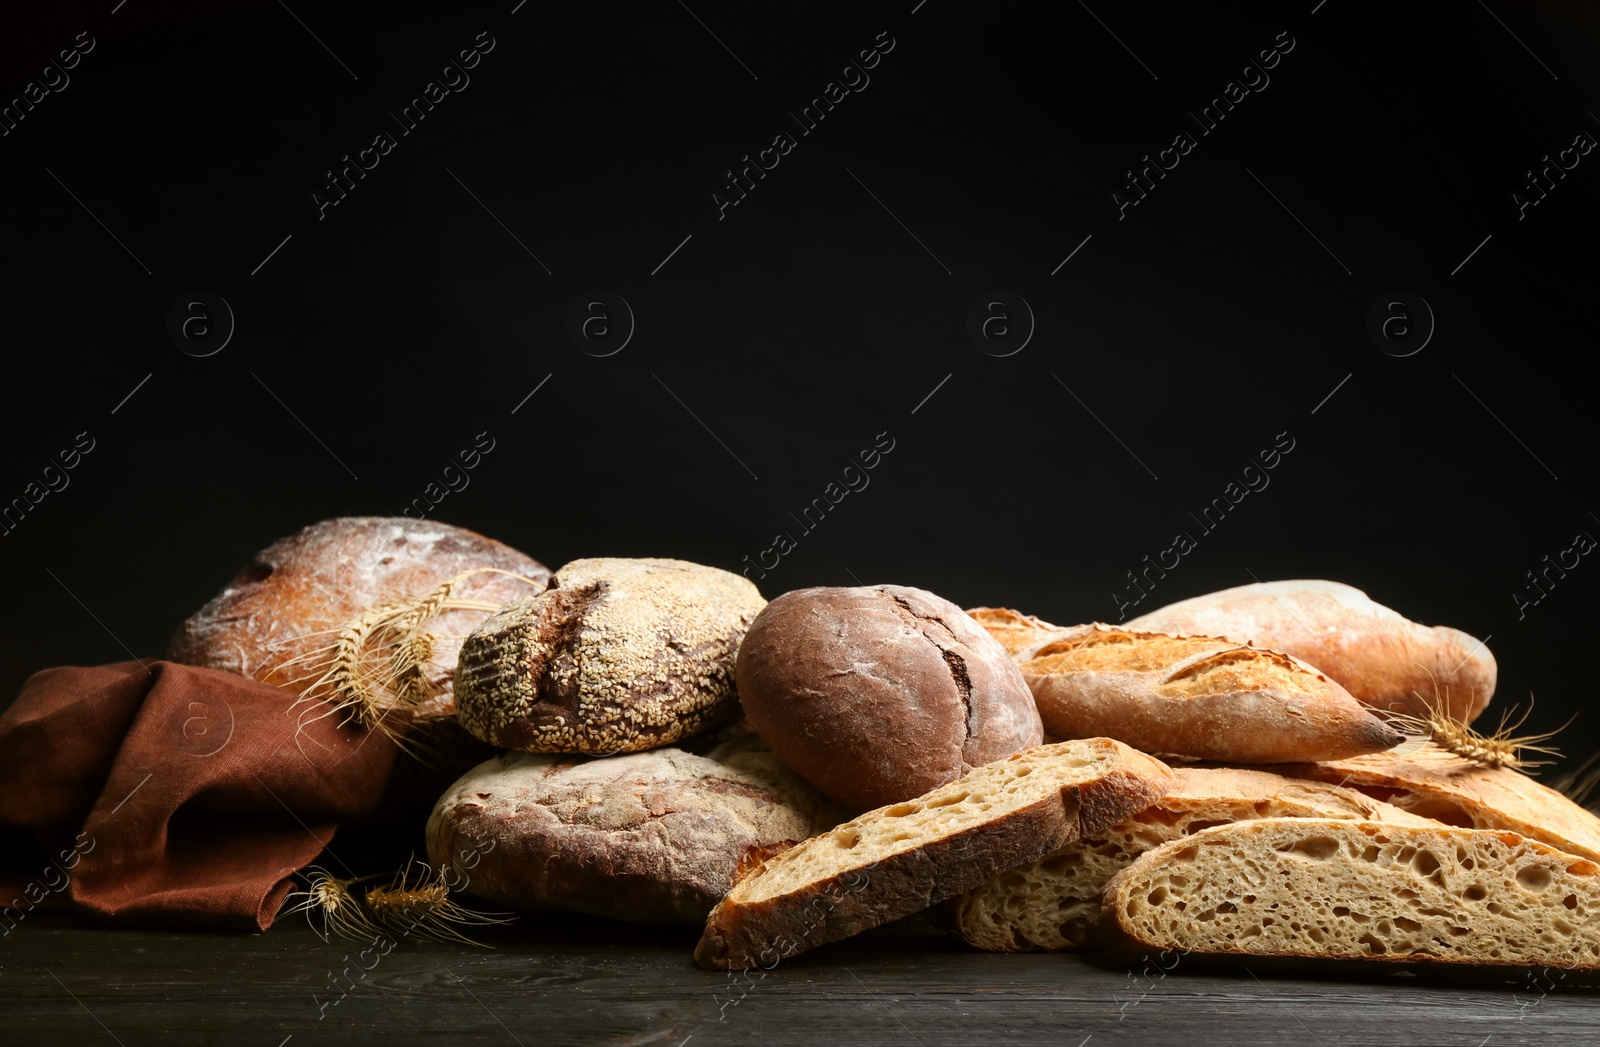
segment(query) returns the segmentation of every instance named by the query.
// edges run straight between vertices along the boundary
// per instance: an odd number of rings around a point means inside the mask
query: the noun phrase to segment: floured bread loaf
[[[1193,953],[1593,969],[1600,968],[1600,866],[1506,831],[1435,828],[1317,819],[1264,819],[1214,827],[1151,850],[1112,879],[1105,892],[1102,922],[1119,951],[1136,953],[1172,950]]]
[[[427,825],[428,854],[436,869],[450,864],[471,894],[510,907],[568,909],[627,921],[699,923],[741,875],[769,857],[834,825],[843,813],[747,737],[731,753],[699,757],[674,748],[596,759],[510,752],[469,771],[440,798]]]
[[[747,628],[765,604],[754,584],[737,574],[680,560],[596,558],[571,561],[556,573],[545,592],[517,600],[487,619],[464,643],[457,668],[456,701],[459,721],[474,735],[496,746],[527,751],[605,754],[658,747],[736,718],[739,708],[734,679],[734,658]]]
[[[1497,664],[1485,644],[1452,627],[1420,625],[1370,599],[1362,590],[1327,580],[1287,580],[1246,585],[1181,601],[1123,623],[1129,629],[1222,637],[1287,653],[1310,663],[1346,688],[1357,700],[1380,709],[1427,717],[1430,705],[1440,707],[1456,720],[1470,723],[1488,703],[1496,688]]]
[[[1559,792],[1511,768],[1480,766],[1429,742],[1410,754],[1378,753],[1329,762],[1273,768],[1281,773],[1346,785],[1414,813],[1451,825],[1484,829],[1506,829],[1591,860],[1600,861],[1600,818]]]
[[[1101,736],[1116,738],[1144,751],[1239,763],[1268,763],[1289,760],[1324,760],[1387,749],[1404,741],[1404,735],[1381,721],[1326,676],[1289,656],[1210,637],[1183,638],[1093,624],[1062,631],[1039,646],[1021,649],[1020,669],[1036,701],[1047,734],[1062,738]]]
[[[769,860],[757,873],[742,881],[712,910],[694,957],[707,969],[767,968],[796,953],[907,916],[979,885],[996,873],[1034,859],[1148,805],[1165,790],[1171,772],[1164,764],[1111,739],[1095,738],[1039,746],[973,770],[960,779],[914,799],[870,811]]]
[[[1175,767],[1166,795],[1148,808],[1033,862],[999,874],[955,901],[953,930],[972,946],[993,951],[1056,951],[1083,948],[1091,944],[1107,882],[1144,852],[1181,837],[1221,823],[1273,817],[1318,817],[1417,825],[1437,824],[1351,790],[1316,782],[1300,781],[1255,769]]]
[[[465,529],[433,521],[356,516],[318,522],[261,550],[218,595],[182,624],[169,642],[167,657],[176,662],[227,671],[287,688],[316,700],[329,699],[341,705],[409,706],[421,717],[447,715],[453,711],[452,683],[460,644],[498,605],[543,589],[551,573],[544,565],[501,543]],[[405,633],[419,649],[406,652],[410,660],[398,660],[400,632],[364,636],[367,644],[339,646],[341,635],[373,608],[434,593],[439,586],[470,571],[452,590],[453,602]],[[335,672],[337,658],[347,658],[342,681]]]

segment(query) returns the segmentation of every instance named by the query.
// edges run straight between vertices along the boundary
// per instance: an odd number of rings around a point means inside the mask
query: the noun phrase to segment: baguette
[[[711,912],[695,953],[696,963],[707,969],[765,968],[806,949],[837,940],[916,912],[979,885],[995,873],[1038,858],[1084,834],[1097,831],[1150,804],[1166,790],[1171,771],[1161,762],[1111,739],[1093,738],[1035,747],[977,769],[914,800],[876,809],[777,855],[737,884]]]
[[[989,632],[1013,658],[1035,649],[1071,630],[1044,621],[1032,615],[1025,615],[1015,610],[1002,608],[979,607],[967,610],[967,615]]]
[[[1188,599],[1122,623],[1129,629],[1216,636],[1284,652],[1310,663],[1347,689],[1359,701],[1380,709],[1426,717],[1434,705],[1459,722],[1470,723],[1490,701],[1496,685],[1497,665],[1484,643],[1454,628],[1420,626],[1350,586],[1326,580],[1292,580],[1252,584]]]
[[[1102,831],[1065,846],[1038,861],[1001,873],[955,901],[952,930],[970,945],[990,951],[1060,951],[1080,949],[1092,944],[1107,881],[1146,851],[1217,824],[1271,817],[1331,818],[1423,826],[1439,824],[1351,790],[1317,782],[1299,781],[1255,769],[1174,767],[1170,790],[1155,804]]]
[[[1333,759],[1392,748],[1405,739],[1323,674],[1288,656],[1211,637],[1177,637],[1092,624],[1063,631],[1039,647],[1022,649],[1021,671],[1038,705],[1046,733],[1061,738],[1112,736],[1144,751],[1237,763],[1263,763]]]
[[[1569,853],[1600,862],[1600,819],[1561,793],[1517,771],[1502,767],[1486,767],[1475,764],[1429,741],[1416,752],[1403,756],[1390,753],[1370,754],[1332,762],[1274,768],[1284,774],[1350,786],[1413,813],[1455,826],[1507,830],[1532,838]]]
[[[1428,961],[1438,963],[1600,969],[1600,866],[1507,831],[1420,827],[1319,819],[1264,819],[1214,827],[1149,851],[1112,879],[1105,891],[1102,919],[1114,951],[1123,954],[1169,950],[1186,953],[1276,956],[1328,960]]]

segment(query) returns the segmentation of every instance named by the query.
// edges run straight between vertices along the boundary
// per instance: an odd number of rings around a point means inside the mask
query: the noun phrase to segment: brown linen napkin
[[[338,725],[344,717],[325,706],[292,708],[293,693],[230,673],[156,661],[47,669],[28,678],[17,701],[0,716],[0,829],[32,839],[43,851],[34,855],[7,855],[0,867],[0,933],[7,933],[32,908],[75,908],[94,916],[164,926],[256,931],[268,928],[292,885],[288,875],[316,858],[342,822],[372,815],[394,764],[397,746],[380,732]]]

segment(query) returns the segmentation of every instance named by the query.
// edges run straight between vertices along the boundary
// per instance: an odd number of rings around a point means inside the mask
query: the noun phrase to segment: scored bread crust
[[[1347,785],[1406,810],[1450,825],[1482,829],[1506,829],[1594,861],[1600,861],[1600,819],[1565,795],[1513,769],[1477,765],[1429,741],[1407,755],[1376,753],[1336,761],[1275,767],[1278,773]]]
[[[915,799],[873,810],[778,855],[732,889],[711,913],[694,955],[704,969],[768,968],[800,951],[838,940],[916,912],[976,886],[998,871],[1029,861],[1148,805],[1165,791],[1171,773],[1165,764],[1112,739],[1093,738],[1039,746],[987,765]]]
[[[1057,737],[1113,736],[1145,751],[1251,764],[1301,760],[1326,760],[1392,748],[1405,736],[1381,721],[1325,675],[1289,656],[1212,637],[1176,637],[1094,623],[1063,631],[1038,646],[1020,649],[1021,670],[1036,700],[1046,732]]]
[[[1034,649],[1071,630],[1065,627],[1057,626],[1036,617],[1006,608],[977,607],[966,610],[967,615],[989,632],[1013,658],[1025,651]]]
[[[1150,807],[1035,861],[999,874],[955,900],[952,930],[970,945],[989,951],[1064,951],[1092,946],[1106,882],[1146,851],[1217,824],[1274,817],[1331,818],[1424,826],[1439,824],[1351,790],[1319,782],[1302,781],[1259,770],[1174,766],[1169,791]]]
[[[1420,827],[1318,819],[1266,819],[1214,827],[1147,852],[1107,884],[1101,920],[1112,952],[1124,955],[1161,951],[1351,960],[1600,969],[1600,866],[1508,831]]]
[[[1128,628],[1218,636],[1288,653],[1309,662],[1345,687],[1357,700],[1378,708],[1428,716],[1433,705],[1443,708],[1453,719],[1470,723],[1488,704],[1497,683],[1497,665],[1486,645],[1458,629],[1417,624],[1351,586],[1333,581],[1302,579],[1251,584],[1196,597],[1163,607],[1124,623]]]

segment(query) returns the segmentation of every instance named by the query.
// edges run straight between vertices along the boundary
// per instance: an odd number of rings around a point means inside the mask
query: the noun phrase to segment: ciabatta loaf
[[[1419,827],[1319,819],[1264,819],[1214,827],[1146,853],[1107,884],[1102,921],[1122,951],[1194,953],[1600,969],[1600,866],[1506,831]]]
[[[1332,818],[1424,826],[1438,824],[1348,789],[1250,769],[1175,767],[1168,792],[1152,806],[1036,861],[997,875],[956,900],[953,930],[972,946],[993,951],[1059,951],[1091,945],[1107,881],[1146,851],[1217,824],[1271,817]]]
[[[1247,585],[1184,600],[1123,623],[1129,629],[1219,636],[1284,652],[1305,660],[1345,687],[1358,700],[1378,708],[1428,716],[1431,707],[1443,708],[1457,721],[1470,722],[1483,710],[1496,690],[1497,664],[1486,646],[1468,634],[1449,627],[1421,625],[1376,602],[1356,587],[1325,580],[1286,580]]]
[[[1324,763],[1275,768],[1282,773],[1346,785],[1414,813],[1452,825],[1485,829],[1506,829],[1591,860],[1600,861],[1600,819],[1559,792],[1511,768],[1480,766],[1429,742],[1410,754],[1378,753]]]
[[[1150,804],[1165,791],[1171,772],[1163,763],[1111,739],[1092,738],[1035,747],[977,769],[914,800],[878,808],[781,853],[736,885],[711,913],[694,957],[707,969],[766,968],[793,954],[909,915],[979,885],[997,872],[1038,858],[1084,834],[1095,832]]]
[[[1036,700],[1046,733],[1059,738],[1113,737],[1148,752],[1236,763],[1268,763],[1292,760],[1325,760],[1388,749],[1403,741],[1404,735],[1384,723],[1323,674],[1286,655],[1209,637],[1177,637],[1092,624],[1067,630],[1037,648],[1022,651],[1021,671]]]

